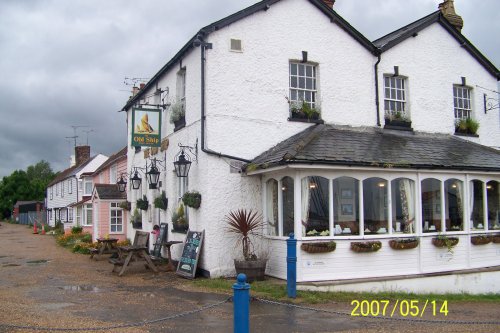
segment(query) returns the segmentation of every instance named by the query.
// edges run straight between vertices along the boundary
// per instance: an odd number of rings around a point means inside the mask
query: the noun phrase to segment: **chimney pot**
[[[132,96],[138,95],[136,94],[139,92],[139,88],[135,86],[133,86],[132,91]]]
[[[141,91],[145,86],[145,83],[140,83],[140,87]]]
[[[323,0],[323,1],[329,8],[333,8],[335,1],[336,0]]]

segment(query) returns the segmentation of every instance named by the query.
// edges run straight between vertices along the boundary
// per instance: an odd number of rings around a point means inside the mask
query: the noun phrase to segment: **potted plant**
[[[366,242],[351,242],[351,247],[350,247],[352,251],[360,253],[361,252],[375,252],[381,249],[382,245],[380,241],[368,241]]]
[[[259,259],[256,254],[252,239],[252,238],[261,236],[261,233],[263,225],[262,218],[258,213],[251,210],[239,209],[235,211],[231,211],[225,216],[226,228],[227,232],[236,236],[236,244],[241,246],[241,253],[243,256],[243,260],[235,259],[234,260],[235,269],[237,274],[242,273],[246,274],[248,282],[252,282],[255,280],[263,280],[264,278],[267,259]]]
[[[131,210],[131,203],[128,201],[122,201],[124,202],[120,202],[119,207],[122,209],[129,211]]]
[[[303,100],[299,101],[290,101],[288,97],[285,97],[290,105],[289,107],[291,115],[290,119],[296,119],[316,122],[320,120],[320,107],[311,107],[307,102]]]
[[[199,192],[195,191],[189,192],[190,191],[186,192],[185,192],[182,198],[183,203],[187,206],[193,208],[197,209],[200,207],[201,201],[201,195]]]
[[[137,199],[136,205],[138,206],[136,207],[142,210],[147,210],[149,206],[149,203],[147,198],[145,194],[141,200],[141,198]]]
[[[389,245],[392,249],[396,250],[411,249],[415,248],[419,245],[419,241],[417,238],[413,237],[411,238],[397,239],[393,239],[389,241]]]
[[[181,101],[177,101],[170,107],[171,111],[170,118],[170,122],[174,124],[175,128],[174,127],[174,131],[176,131],[185,126],[185,107],[183,102]]]
[[[490,236],[484,235],[478,235],[474,236],[471,236],[471,243],[474,245],[484,245],[489,243],[493,240],[492,239]]]
[[[411,128],[411,122],[408,118],[403,112],[399,111],[396,112],[386,111],[385,116],[385,125],[389,127],[396,127]]]
[[[448,237],[445,235],[439,235],[436,237],[432,238],[432,244],[436,247],[441,248],[446,247],[448,251],[448,252],[453,253],[453,252],[452,248],[457,245],[459,241],[459,237]]]
[[[186,218],[185,213],[184,205],[181,203],[172,215],[173,231],[177,232],[186,233],[188,229],[188,222]]]
[[[133,213],[130,220],[134,229],[142,229],[142,216],[138,209],[136,208]]]
[[[471,118],[464,118],[466,119],[461,119],[456,121],[455,128],[455,133],[463,134],[468,135],[477,135],[477,132],[479,128],[479,122],[478,122]]]
[[[160,208],[158,209],[166,210],[168,207],[168,197],[167,199],[164,191],[162,191],[162,194],[154,199],[154,204],[155,208]]]
[[[309,253],[320,253],[331,252],[335,251],[336,247],[336,243],[333,241],[329,241],[331,242],[322,242],[302,243],[301,246],[301,250],[302,250]]]

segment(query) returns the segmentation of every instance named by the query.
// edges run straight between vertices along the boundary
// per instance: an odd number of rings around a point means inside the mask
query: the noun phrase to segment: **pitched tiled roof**
[[[420,31],[432,24],[437,22],[456,39],[459,44],[465,49],[489,72],[498,79],[500,79],[500,74],[497,68],[464,36],[443,16],[440,10],[435,12],[407,25],[380,38],[372,42],[382,53],[408,38],[417,36]]]
[[[320,125],[312,126],[282,142],[257,157],[249,164],[261,169],[288,164],[311,164],[397,168],[465,170],[500,171],[500,151],[464,140],[453,135],[437,134],[427,134],[419,132],[410,132],[369,127],[365,128],[355,128],[346,126]]]
[[[119,151],[108,158],[100,167],[96,169],[93,175],[95,175],[99,173],[106,168],[122,159],[126,159],[127,157],[127,146],[126,146]]]
[[[79,165],[76,165],[64,170],[56,175],[56,177],[46,186],[49,187],[57,183],[74,175],[83,168],[91,162],[97,155],[93,157],[92,157],[83,163]]]
[[[118,185],[114,184],[95,184],[95,189],[100,200],[122,200],[126,199],[126,193],[124,192],[120,192],[118,189]]]

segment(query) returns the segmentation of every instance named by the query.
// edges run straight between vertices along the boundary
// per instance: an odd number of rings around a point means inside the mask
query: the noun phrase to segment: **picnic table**
[[[116,238],[97,238],[97,248],[91,249],[91,254],[90,259],[94,258],[94,255],[97,255],[96,259],[100,259],[101,255],[106,254],[113,254],[118,252],[117,245],[118,239]]]
[[[120,256],[116,259],[110,259],[110,262],[114,264],[113,271],[114,273],[117,268],[121,266],[121,269],[118,273],[119,276],[122,276],[129,266],[131,262],[144,262],[146,265],[148,267],[156,273],[158,272],[158,270],[152,261],[147,251],[147,246],[140,246],[132,245],[130,246],[122,246],[118,247],[118,254]]]

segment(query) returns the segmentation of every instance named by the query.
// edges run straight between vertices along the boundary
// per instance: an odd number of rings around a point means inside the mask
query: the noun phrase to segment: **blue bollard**
[[[287,241],[287,293],[289,298],[296,298],[296,290],[297,260],[297,254],[296,245],[297,241],[294,237],[294,233],[290,233],[289,238]]]
[[[237,277],[237,282],[233,286],[234,319],[234,333],[249,333],[249,321],[250,285],[246,281],[246,275],[241,273]]]

